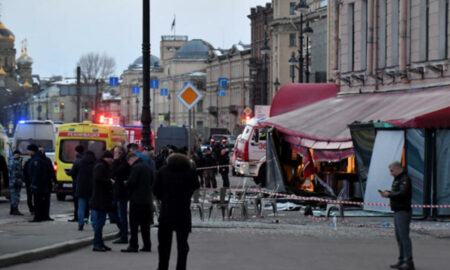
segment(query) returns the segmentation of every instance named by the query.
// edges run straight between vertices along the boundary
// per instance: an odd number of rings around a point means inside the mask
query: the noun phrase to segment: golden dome
[[[27,81],[25,81],[25,84],[24,82],[23,87],[27,89],[32,87],[30,83]]]
[[[4,69],[3,68],[2,66],[0,69],[0,76],[6,76],[6,73]]]
[[[15,41],[15,37],[13,33],[0,21],[0,41],[13,42]]]

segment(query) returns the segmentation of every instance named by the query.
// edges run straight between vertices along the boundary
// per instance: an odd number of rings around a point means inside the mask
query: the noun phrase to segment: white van
[[[259,121],[254,118],[247,122],[244,130],[237,140],[233,155],[233,170],[237,175],[253,177],[256,184],[261,183],[264,187],[266,180],[265,182],[266,142],[266,128],[259,125]]]
[[[19,121],[16,128],[14,135],[13,145],[15,150],[19,150],[24,156],[27,152],[27,145],[34,144],[43,146],[46,153],[47,152],[54,153],[56,139],[55,138],[55,131],[53,122],[49,120],[41,121],[43,120],[29,120],[25,121]]]

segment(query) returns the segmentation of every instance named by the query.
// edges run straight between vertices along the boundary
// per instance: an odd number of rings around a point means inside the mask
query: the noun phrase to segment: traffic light
[[[89,108],[84,108],[84,113],[88,113],[89,112]]]

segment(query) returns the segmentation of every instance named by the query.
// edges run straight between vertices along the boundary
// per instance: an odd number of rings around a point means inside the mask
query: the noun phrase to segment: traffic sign
[[[132,94],[139,94],[140,90],[140,88],[135,86],[136,87],[132,87]]]
[[[163,96],[168,96],[168,89],[167,88],[163,88],[161,89],[160,90],[160,95]]]
[[[222,77],[218,79],[218,86],[221,87],[227,87],[228,85],[228,79],[224,77]]]
[[[184,87],[177,95],[177,97],[188,110],[189,110],[199,101],[203,98],[203,96],[191,83],[187,83]]]
[[[117,77],[111,77],[110,76],[109,81],[110,86],[118,86],[119,84],[119,78]]]
[[[193,82],[194,81],[185,81],[184,84],[184,86],[187,86],[185,85],[189,83],[193,85],[194,85]]]
[[[225,89],[219,89],[218,91],[218,95],[221,96],[226,96],[226,92]]]
[[[248,115],[252,113],[252,109],[248,107],[247,106],[244,110],[244,114]]]
[[[152,80],[150,80],[150,88],[153,89],[158,89],[159,87],[159,81],[156,79]]]
[[[160,122],[164,121],[165,118],[164,115],[160,114],[159,117],[159,121],[162,121]]]

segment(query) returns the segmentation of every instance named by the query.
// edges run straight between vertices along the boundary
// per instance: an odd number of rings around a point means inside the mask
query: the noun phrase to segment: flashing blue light
[[[21,120],[20,119],[19,124],[25,124],[25,120]]]

